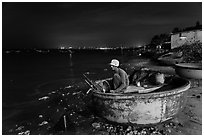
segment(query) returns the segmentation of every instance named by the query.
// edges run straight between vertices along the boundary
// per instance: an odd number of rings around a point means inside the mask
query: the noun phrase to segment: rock
[[[46,100],[50,98],[48,96],[44,96],[44,97],[37,99],[40,100]]]
[[[101,135],[109,135],[109,132],[105,131],[99,131],[98,134]]]
[[[175,125],[171,122],[168,124],[171,126]]]
[[[48,124],[48,122],[47,121],[43,121],[43,122],[37,125],[42,126]]]
[[[133,132],[134,135],[137,135],[138,133],[137,129],[136,131],[135,129]]]
[[[131,132],[127,133],[127,135],[133,135],[134,134],[133,131],[129,131]]]
[[[128,131],[132,130],[132,127],[131,126],[127,126],[129,127],[125,130]]]
[[[25,126],[21,126],[17,128],[16,131],[22,130],[24,127]]]
[[[101,127],[100,123],[95,123],[97,122],[93,123],[92,122],[92,126],[96,129],[100,128]]]
[[[10,133],[14,131],[15,130],[11,129],[9,131]]]
[[[176,118],[172,119],[172,122],[176,124],[179,124],[180,123],[178,119],[179,118]]]
[[[167,129],[167,130],[170,134],[172,132],[170,128]]]
[[[184,127],[184,124],[182,123],[178,123],[178,126]]]
[[[28,129],[27,131],[18,133],[18,135],[30,135],[30,131]]]

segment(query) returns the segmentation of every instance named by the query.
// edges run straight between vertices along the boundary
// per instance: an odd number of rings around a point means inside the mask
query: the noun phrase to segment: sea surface
[[[112,72],[108,64],[113,59],[117,59],[121,62],[121,67],[125,69],[129,74],[133,69],[129,67],[133,62],[138,67],[143,63],[148,63],[149,59],[139,56],[138,56],[131,51],[126,52],[116,51],[85,51],[82,50],[78,51],[73,51],[72,54],[68,52],[62,53],[3,53],[2,58],[2,104],[2,128],[3,134],[76,134],[80,135],[87,134],[94,134],[94,123],[101,120],[88,108],[88,104],[90,104],[90,93],[88,92],[90,87],[85,83],[83,74],[86,74],[91,80],[95,80],[104,78],[111,77]],[[66,120],[67,125],[65,130],[64,120]]]

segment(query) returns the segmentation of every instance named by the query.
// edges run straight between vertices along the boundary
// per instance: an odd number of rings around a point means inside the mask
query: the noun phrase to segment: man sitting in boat
[[[111,81],[113,82],[109,82],[111,87],[111,88],[110,92],[112,93],[116,93],[123,92],[123,90],[124,90],[128,87],[129,83],[129,79],[127,74],[123,69],[119,68],[119,61],[115,59],[113,59],[110,64],[111,67],[114,72],[114,74],[112,79]]]

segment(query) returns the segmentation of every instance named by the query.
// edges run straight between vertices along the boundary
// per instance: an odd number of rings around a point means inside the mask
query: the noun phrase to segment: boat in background
[[[202,79],[202,63],[180,63],[175,65],[175,70],[176,72],[179,76],[191,79]]]
[[[174,66],[174,65],[183,61],[182,52],[176,53],[172,52],[168,52],[170,53],[167,53],[163,55],[162,55],[158,58],[157,59],[160,64],[165,65]]]

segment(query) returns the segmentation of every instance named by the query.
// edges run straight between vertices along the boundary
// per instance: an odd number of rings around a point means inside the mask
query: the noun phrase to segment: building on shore
[[[171,34],[171,49],[173,49],[181,46],[186,44],[187,45],[194,44],[192,43],[201,42],[202,44],[202,30],[200,27],[199,29],[195,29],[183,31],[174,33]]]

